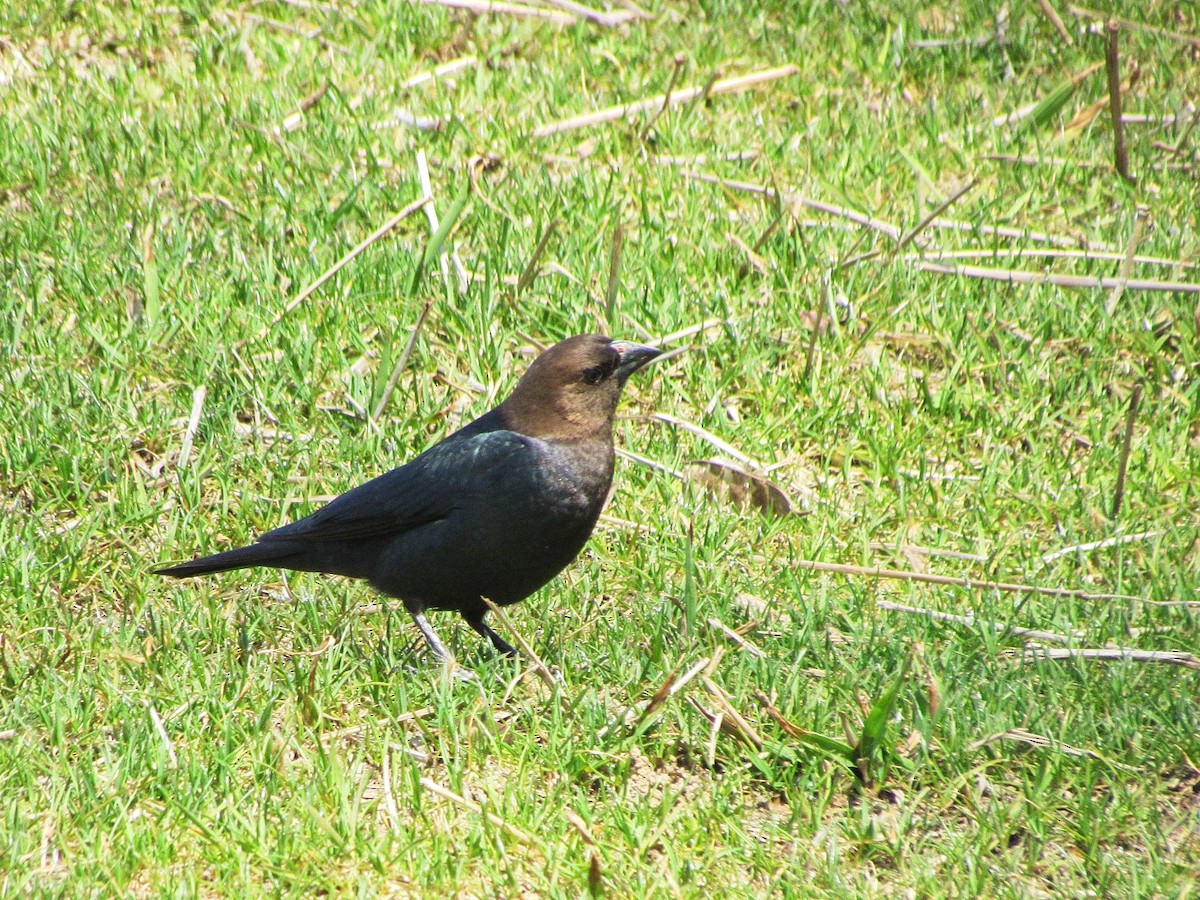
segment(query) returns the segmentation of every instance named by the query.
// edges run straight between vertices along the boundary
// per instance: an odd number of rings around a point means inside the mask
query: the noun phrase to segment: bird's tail
[[[296,547],[290,543],[282,542],[263,542],[237,548],[170,567],[153,570],[154,574],[183,578],[254,566],[276,566],[282,568],[289,568],[289,562],[296,552]]]

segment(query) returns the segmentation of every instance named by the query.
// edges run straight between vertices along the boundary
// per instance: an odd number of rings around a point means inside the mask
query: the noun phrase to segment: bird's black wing
[[[528,466],[538,452],[534,440],[510,431],[499,430],[472,434],[461,432],[436,445],[409,463],[377,477],[341,495],[308,517],[273,530],[260,537],[259,541],[306,540],[356,540],[390,536],[445,518],[465,497],[488,492],[489,485],[504,480],[506,474]]]

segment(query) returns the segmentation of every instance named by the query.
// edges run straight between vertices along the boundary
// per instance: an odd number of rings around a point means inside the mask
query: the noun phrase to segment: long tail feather
[[[289,569],[288,560],[295,555],[297,549],[292,543],[278,542],[266,542],[253,544],[212,555],[170,567],[153,570],[154,574],[183,578],[254,566],[275,566]]]

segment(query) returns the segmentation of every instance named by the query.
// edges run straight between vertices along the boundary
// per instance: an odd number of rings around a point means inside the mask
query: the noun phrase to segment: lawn
[[[661,2],[596,7],[528,0],[481,12],[426,2],[39,0],[0,8],[0,895],[850,896],[1184,896],[1196,893],[1200,832],[1200,11],[1186,0],[1082,8],[1065,3]],[[432,620],[473,680],[434,666],[407,615],[358,582],[258,569],[175,583],[149,570],[246,541],[422,451],[503,398],[539,347],[588,330],[660,345],[667,353],[630,382],[619,414],[616,492],[581,559],[495,627],[530,644],[537,658],[501,659],[451,614]]]

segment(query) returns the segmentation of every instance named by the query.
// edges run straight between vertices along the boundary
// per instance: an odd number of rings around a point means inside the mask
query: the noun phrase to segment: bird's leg
[[[441,663],[447,665],[454,663],[454,659],[435,632],[423,612],[409,612],[435,658]]]
[[[470,614],[464,612],[463,617],[472,629],[489,640],[497,651],[508,657],[515,657],[519,655],[517,650],[509,644],[484,622],[484,612]]]

